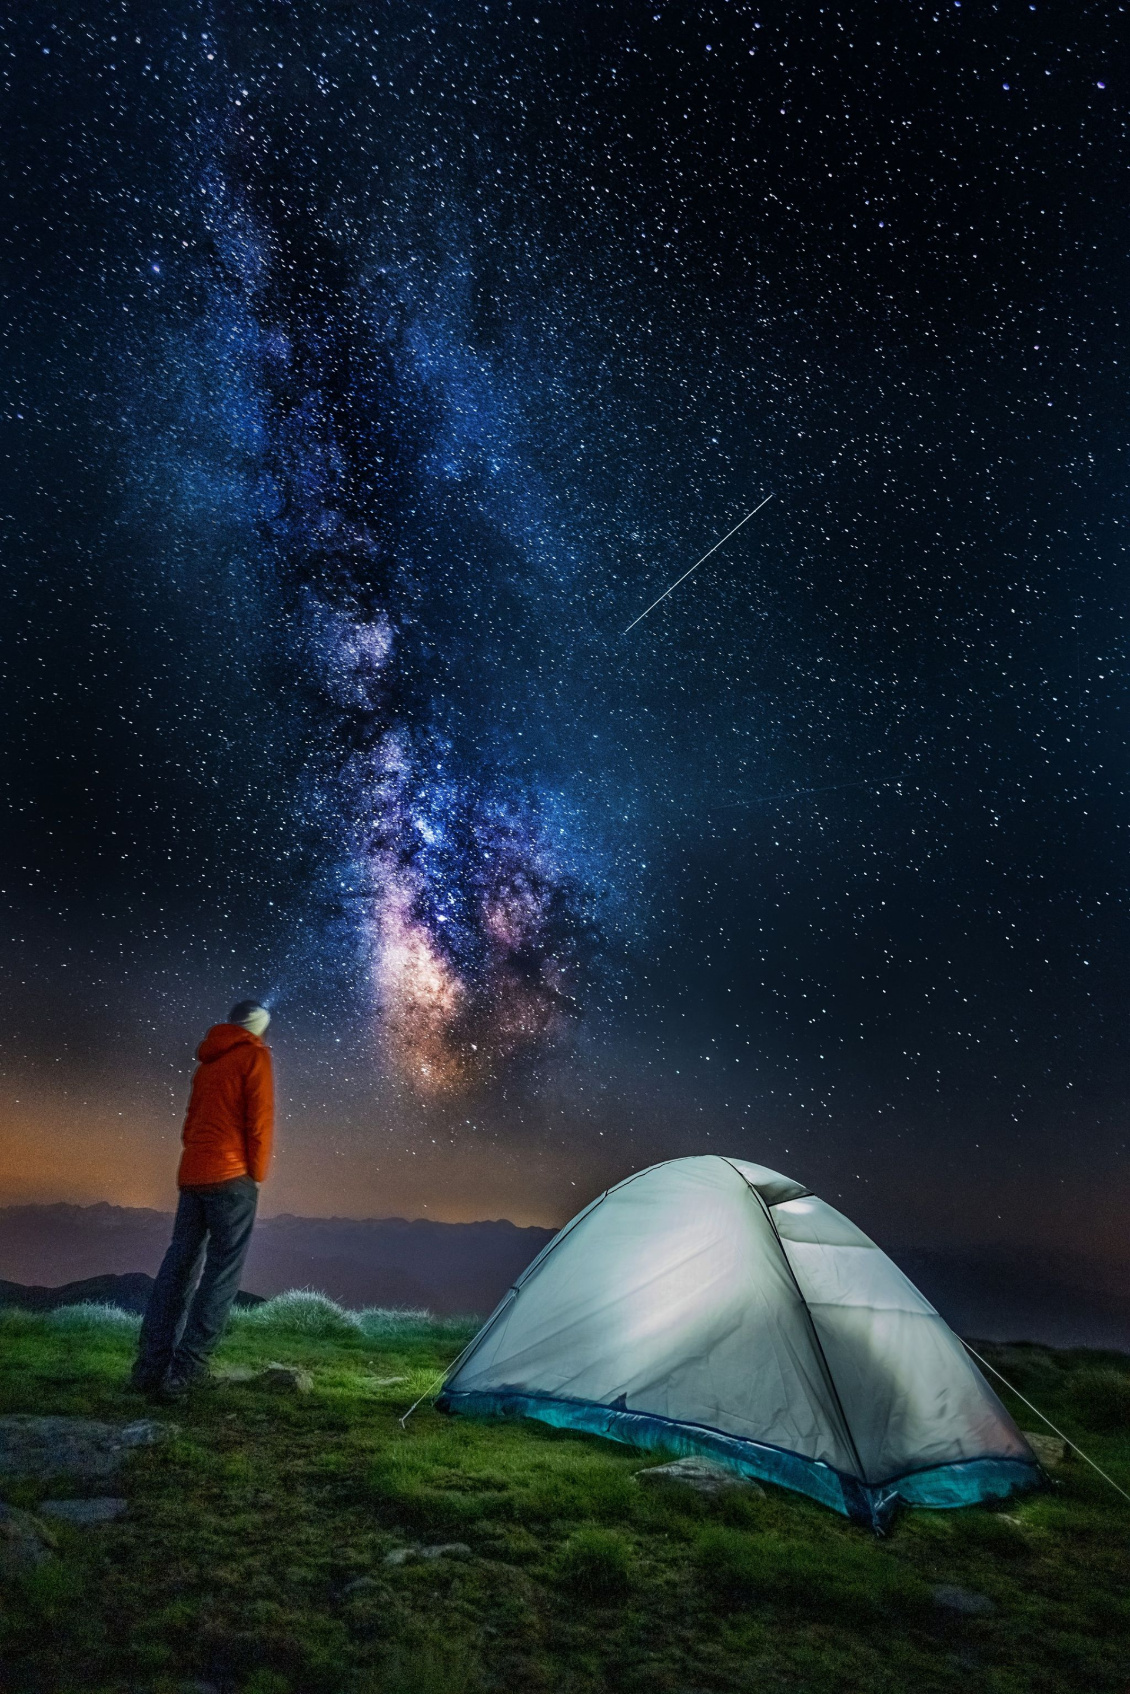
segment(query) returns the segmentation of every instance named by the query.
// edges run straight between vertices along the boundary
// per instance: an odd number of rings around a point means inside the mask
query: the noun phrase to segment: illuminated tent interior
[[[649,1448],[711,1456],[744,1474],[802,1492],[853,1518],[880,1527],[898,1502],[948,1508],[1008,1494],[1038,1481],[1038,1463],[1021,1433],[945,1322],[888,1257],[844,1216],[786,1176],[741,1160],[702,1155],[674,1160],[642,1170],[599,1197],[559,1232],[519,1279],[449,1373],[437,1404],[444,1411],[482,1416],[527,1417]]]

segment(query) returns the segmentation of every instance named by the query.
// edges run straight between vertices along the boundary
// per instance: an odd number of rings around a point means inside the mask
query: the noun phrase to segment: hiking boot
[[[127,1383],[131,1389],[148,1397],[153,1396],[160,1387],[167,1373],[160,1369],[155,1370],[137,1361],[133,1366]]]
[[[186,1373],[171,1368],[165,1374],[154,1392],[157,1398],[165,1402],[172,1402],[182,1400],[193,1390],[201,1386],[208,1380],[209,1374],[206,1370],[195,1371]]]

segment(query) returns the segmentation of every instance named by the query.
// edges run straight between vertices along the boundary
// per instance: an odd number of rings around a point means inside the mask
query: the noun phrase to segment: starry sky
[[[65,8],[7,7],[1,39],[9,170],[2,253],[4,791],[0,1198],[169,1206],[192,1048],[237,996],[268,999],[280,1093],[279,1150],[265,1211],[558,1221],[631,1168],[701,1150],[753,1158],[805,1180],[886,1242],[1077,1246],[1124,1259],[1128,1054],[1126,704],[1127,12],[1116,4],[636,4],[631,0],[171,0],[161,7],[73,0]],[[641,611],[768,494],[769,504],[638,624]]]

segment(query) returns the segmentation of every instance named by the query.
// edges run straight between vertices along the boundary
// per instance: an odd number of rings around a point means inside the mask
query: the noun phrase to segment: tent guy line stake
[[[774,496],[771,492],[753,509],[749,512],[725,535],[718,541],[687,571],[673,583],[624,630],[624,636],[628,633],[690,575],[733,535],[747,523]]]
[[[403,1416],[398,1420],[402,1429],[406,1426],[407,1421],[418,1407],[424,1400],[428,1399],[447,1377],[452,1367],[449,1366],[441,1373],[409,1408]]]
[[[1022,1394],[993,1366],[978,1354],[967,1341],[962,1340],[962,1344],[971,1355],[982,1365],[990,1371],[1026,1406],[1031,1410],[1113,1488],[1126,1500],[1130,1502],[1130,1494],[1118,1484],[1069,1437],[1055,1425],[1030,1401]]]

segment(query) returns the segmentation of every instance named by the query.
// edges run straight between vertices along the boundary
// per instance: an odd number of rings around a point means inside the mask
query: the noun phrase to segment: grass
[[[295,1363],[312,1373],[314,1391],[292,1399],[236,1382],[157,1414],[180,1427],[173,1441],[138,1453],[111,1489],[129,1496],[129,1515],[98,1530],[57,1525],[57,1557],[0,1592],[0,1688],[9,1694],[187,1694],[201,1682],[230,1694],[771,1694],[948,1694],[1125,1694],[1130,1677],[1130,1507],[1079,1462],[1063,1467],[1055,1487],[990,1510],[904,1513],[881,1541],[800,1497],[769,1488],[763,1498],[736,1491],[711,1498],[635,1486],[634,1473],[664,1457],[534,1424],[482,1423],[443,1418],[425,1403],[402,1430],[398,1419],[466,1342],[473,1324],[431,1321],[425,1313],[346,1312],[320,1296],[299,1292],[237,1315],[217,1364]],[[125,1384],[137,1322],[88,1306],[46,1315],[0,1311],[0,1410],[135,1419],[150,1410]],[[1129,1358],[1014,1346],[988,1356],[1122,1483],[1130,1487]],[[931,1591],[942,1583],[989,1597],[992,1614],[966,1617],[938,1611]],[[385,1564],[395,1547],[464,1542],[472,1556]],[[77,1491],[64,1483],[8,1485],[4,1497],[22,1508]]]

